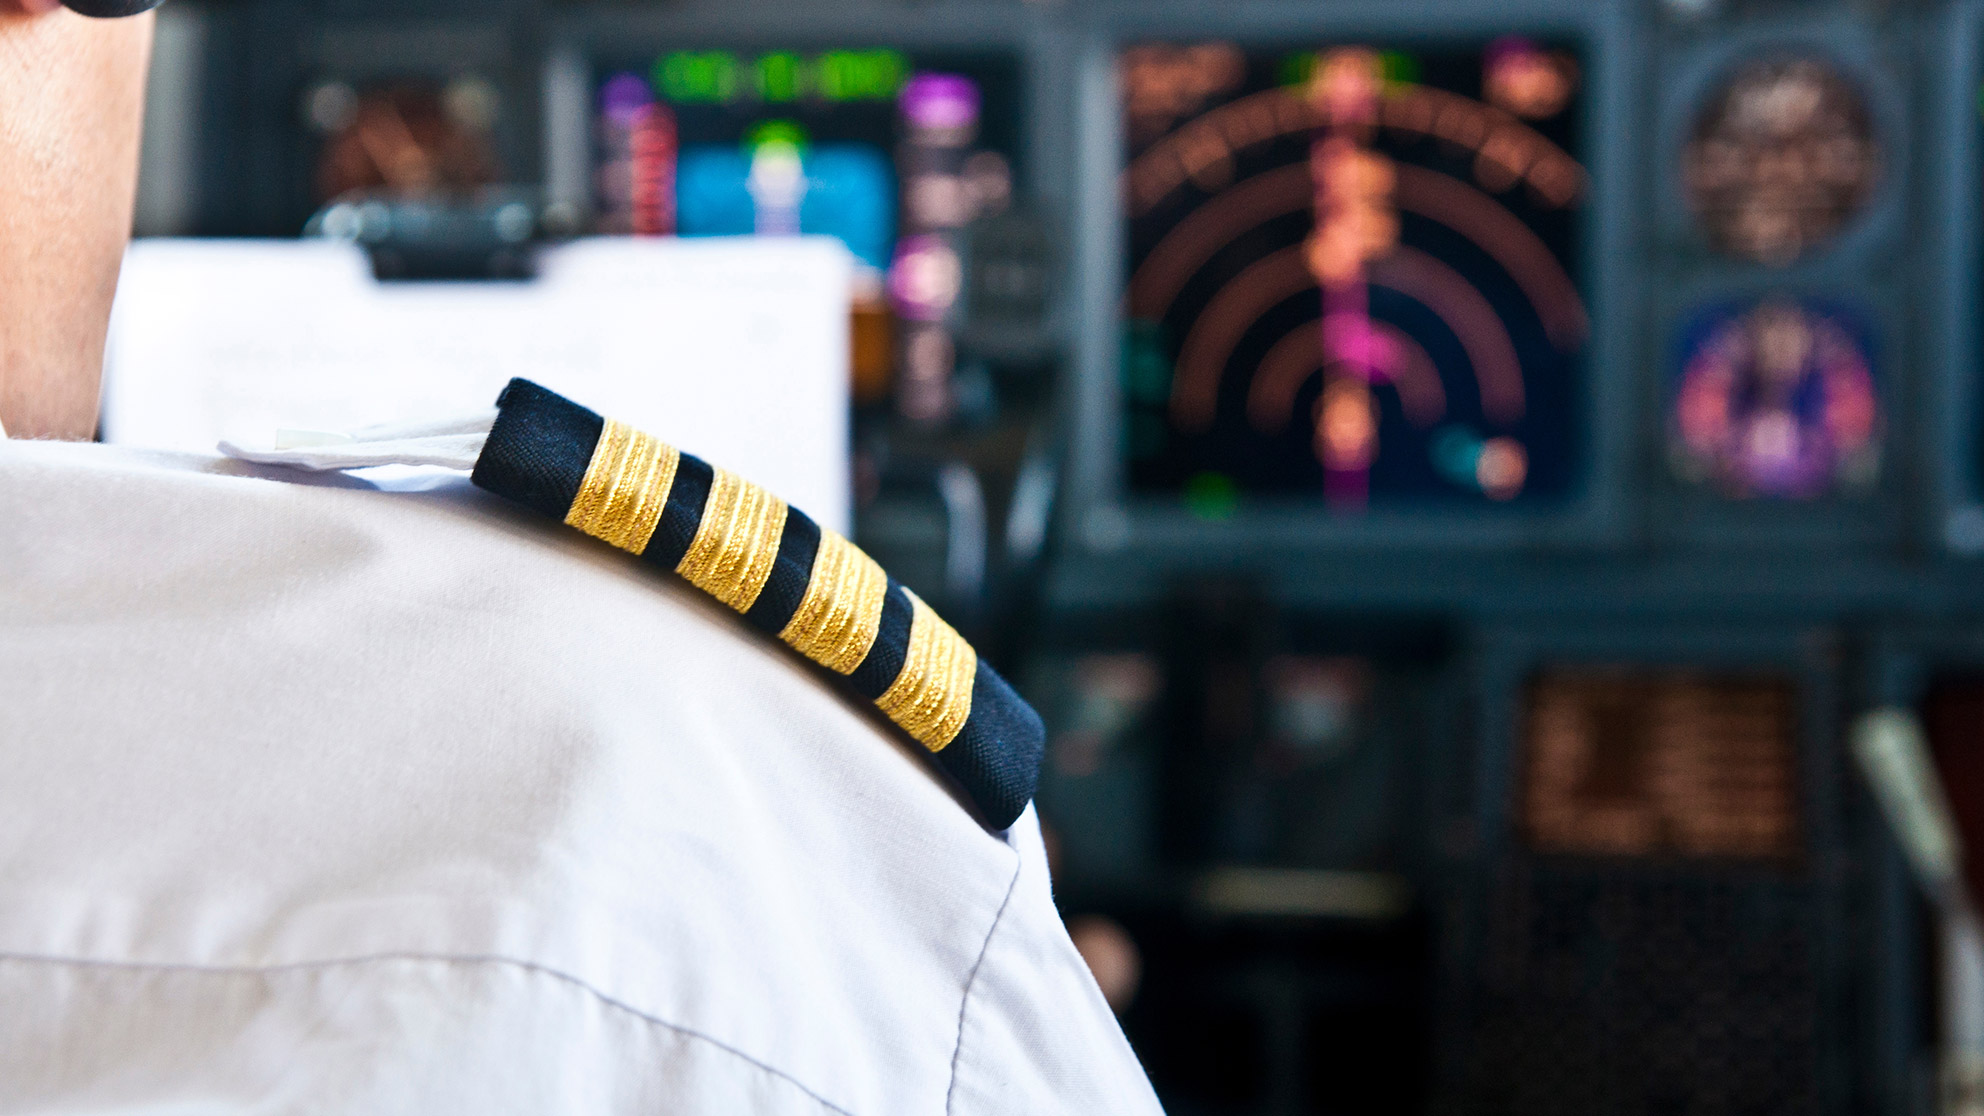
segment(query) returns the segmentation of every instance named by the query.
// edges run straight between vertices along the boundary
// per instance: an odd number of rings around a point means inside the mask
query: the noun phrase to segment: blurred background
[[[1984,1079],[1984,962],[1971,909],[1984,816],[1984,363],[1978,328],[1984,240],[1984,3],[1752,0],[1443,0],[1439,3],[822,0],[171,0],[160,12],[133,262],[168,238],[343,242],[380,289],[497,290],[518,306],[553,286],[550,262],[597,238],[828,237],[848,263],[831,274],[827,413],[859,543],[959,625],[1042,710],[1051,735],[1039,806],[1057,862],[1057,899],[1168,1107],[1176,1113],[1977,1113]],[[678,381],[716,376],[641,294],[546,316],[543,331],[610,329]],[[125,295],[108,412],[137,380]],[[743,346],[784,312],[771,292],[732,331]],[[358,391],[332,370],[311,383],[320,396]],[[229,281],[264,283],[250,253]]]

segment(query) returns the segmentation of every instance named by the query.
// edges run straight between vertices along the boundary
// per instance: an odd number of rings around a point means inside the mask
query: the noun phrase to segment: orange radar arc
[[[1148,320],[1160,320],[1187,282],[1225,246],[1262,222],[1309,211],[1315,187],[1308,166],[1295,164],[1264,173],[1231,186],[1191,213],[1163,238],[1134,273],[1128,286],[1130,315]]]
[[[1476,168],[1491,179],[1526,184],[1548,205],[1560,208],[1576,202],[1585,189],[1585,171],[1560,147],[1504,111],[1446,91],[1410,86],[1386,93],[1379,101],[1378,126],[1445,141],[1477,154]],[[1285,89],[1271,89],[1246,96],[1203,114],[1137,157],[1123,174],[1130,215],[1140,217],[1188,181],[1204,187],[1230,175],[1235,152],[1290,135],[1305,134],[1330,123],[1303,99]]]
[[[1506,272],[1533,306],[1553,344],[1568,351],[1582,343],[1590,328],[1585,306],[1568,274],[1533,231],[1480,191],[1444,174],[1398,163],[1392,201],[1401,210],[1440,223],[1470,240]],[[1258,224],[1307,211],[1312,204],[1313,182],[1307,166],[1293,165],[1256,175],[1229,188],[1195,211],[1162,239],[1138,268],[1129,283],[1129,313],[1144,320],[1160,320],[1186,284],[1230,242]]]
[[[1507,425],[1521,419],[1526,405],[1521,363],[1506,327],[1486,298],[1450,266],[1417,249],[1401,246],[1369,267],[1370,282],[1414,299],[1439,317],[1460,342],[1478,382],[1483,410],[1490,419]]]
[[[1533,231],[1487,195],[1452,177],[1403,163],[1395,167],[1394,203],[1401,209],[1436,221],[1463,235],[1489,255],[1518,286],[1535,309],[1551,341],[1561,349],[1574,349],[1587,338],[1589,323],[1585,305],[1568,273]]]
[[[1185,430],[1209,428],[1216,416],[1220,383],[1233,350],[1261,313],[1296,295],[1317,289],[1302,246],[1294,246],[1274,252],[1249,266],[1225,286],[1197,318],[1180,349],[1173,380],[1172,409],[1176,420]]]

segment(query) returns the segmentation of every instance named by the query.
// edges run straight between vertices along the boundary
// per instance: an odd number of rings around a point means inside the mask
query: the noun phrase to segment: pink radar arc
[[[1175,420],[1186,430],[1210,428],[1216,416],[1219,385],[1235,346],[1263,312],[1296,294],[1316,288],[1299,245],[1263,257],[1222,288],[1196,320],[1179,351],[1170,406]],[[1369,266],[1370,281],[1418,301],[1443,320],[1462,345],[1478,383],[1484,414],[1492,421],[1506,424],[1520,419],[1526,406],[1520,363],[1506,329],[1484,297],[1448,266],[1416,249],[1402,247]]]
[[[1291,330],[1272,346],[1263,359],[1249,388],[1248,416],[1257,428],[1270,435],[1284,429],[1292,417],[1295,398],[1310,377],[1326,369],[1320,336],[1313,321]],[[1445,414],[1445,390],[1429,357],[1418,343],[1389,323],[1375,322],[1373,327],[1392,356],[1389,366],[1392,382],[1408,420],[1421,428],[1432,426]]]

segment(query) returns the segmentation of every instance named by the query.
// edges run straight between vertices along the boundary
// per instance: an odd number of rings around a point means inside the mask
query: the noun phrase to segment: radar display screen
[[[1795,748],[1795,689],[1782,679],[1765,676],[1590,669],[1548,671],[1531,682],[1524,732],[1520,819],[1530,846],[1543,853],[1639,857],[1669,854],[1711,858],[1783,859],[1795,856],[1798,842]]]
[[[1317,501],[1346,512],[1386,504],[1486,505],[1559,501],[1574,488],[1580,456],[1580,379],[1589,321],[1579,282],[1580,232],[1588,178],[1580,162],[1581,68],[1577,52],[1565,45],[1508,36],[1459,48],[1408,52],[1347,43],[1258,52],[1222,43],[1132,46],[1118,60],[1128,158],[1122,184],[1128,224],[1126,324],[1122,361],[1127,476],[1133,491],[1180,498],[1199,515],[1220,516],[1247,499]]]
[[[1683,157],[1683,177],[1689,201],[1708,243],[1725,254],[1769,265],[1786,265],[1831,240],[1865,207],[1878,181],[1881,159],[1870,112],[1860,90],[1831,63],[1812,58],[1780,58],[1748,62],[1715,88],[1697,113]]]
[[[1878,477],[1882,423],[1868,332],[1860,315],[1843,306],[1816,300],[1777,297],[1712,306],[1697,314],[1684,331],[1670,393],[1669,452],[1671,467],[1681,480],[1712,485],[1731,498],[1811,499],[1829,494],[1866,492]]]

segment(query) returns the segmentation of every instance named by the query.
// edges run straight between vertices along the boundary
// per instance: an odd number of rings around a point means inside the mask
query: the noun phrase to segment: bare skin
[[[115,20],[91,20],[57,6],[57,0],[0,0],[0,427],[13,437],[88,439],[96,427],[104,341],[120,260],[130,229],[135,190],[144,82],[152,34],[151,15]]]

